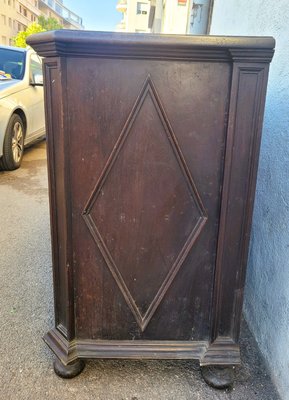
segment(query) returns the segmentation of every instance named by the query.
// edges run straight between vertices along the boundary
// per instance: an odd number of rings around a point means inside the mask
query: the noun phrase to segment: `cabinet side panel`
[[[72,205],[72,228],[74,256],[76,336],[81,339],[148,340],[207,340],[210,334],[209,320],[214,276],[219,219],[231,71],[231,65],[227,63],[193,63],[144,60],[109,60],[68,58],[67,63],[67,104],[70,117],[67,131],[70,138],[70,158]]]
[[[70,326],[72,321],[73,313],[73,298],[70,294],[71,281],[69,253],[70,240],[68,239],[69,235],[69,224],[68,201],[69,193],[66,164],[67,150],[67,144],[64,135],[63,105],[65,86],[63,79],[65,75],[65,63],[59,59],[50,59],[44,62],[46,117],[47,148],[49,187],[51,228],[52,244],[52,253],[54,285],[55,325],[67,339],[73,338],[73,326]]]
[[[244,283],[253,206],[259,153],[268,69],[268,65],[235,63],[233,72],[227,142],[223,193],[216,270],[214,296],[212,340],[220,341],[222,337],[229,338],[234,342],[238,341],[240,320],[242,308]]]

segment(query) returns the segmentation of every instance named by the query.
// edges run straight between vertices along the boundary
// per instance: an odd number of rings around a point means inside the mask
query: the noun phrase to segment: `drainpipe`
[[[155,3],[155,14],[154,19],[153,32],[156,33],[161,33],[162,29],[162,25],[163,7],[163,0],[156,0]]]

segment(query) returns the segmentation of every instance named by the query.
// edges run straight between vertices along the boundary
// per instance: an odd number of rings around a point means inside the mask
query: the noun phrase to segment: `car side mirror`
[[[34,86],[43,86],[43,75],[41,74],[35,74],[33,77],[32,81],[31,79],[31,85]]]

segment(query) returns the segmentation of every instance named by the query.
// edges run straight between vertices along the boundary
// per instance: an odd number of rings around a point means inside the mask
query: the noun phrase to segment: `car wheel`
[[[24,136],[25,134],[24,129],[24,125],[22,119],[17,114],[13,114],[8,124],[4,140],[3,149],[3,156],[1,160],[2,168],[6,170],[14,170],[20,167],[23,155],[24,147]]]

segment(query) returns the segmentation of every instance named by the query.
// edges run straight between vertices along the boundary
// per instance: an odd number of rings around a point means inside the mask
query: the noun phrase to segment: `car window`
[[[25,52],[15,51],[10,49],[6,49],[0,48],[0,71],[7,76],[11,77],[13,79],[23,79],[25,68]]]
[[[31,79],[34,80],[34,77],[37,75],[41,75],[42,77],[42,64],[40,59],[36,54],[32,54],[30,58],[30,69]]]

